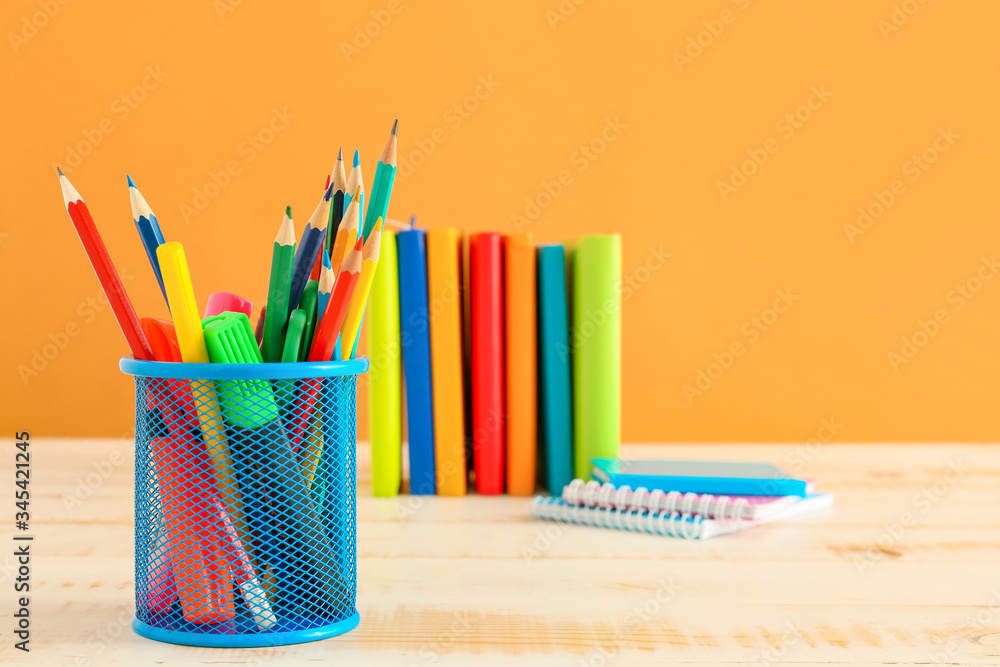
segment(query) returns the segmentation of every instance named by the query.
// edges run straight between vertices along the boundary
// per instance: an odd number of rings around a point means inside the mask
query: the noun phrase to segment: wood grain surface
[[[769,460],[798,475],[818,478],[818,488],[837,494],[833,510],[701,542],[534,521],[528,517],[528,500],[508,497],[370,497],[368,447],[359,450],[359,627],[346,635],[321,642],[281,648],[234,650],[191,648],[153,642],[135,635],[128,626],[133,612],[132,441],[128,436],[118,439],[32,439],[32,649],[29,655],[13,649],[13,491],[8,492],[0,555],[0,662],[37,665],[450,665],[827,664],[999,664],[1000,656],[1000,445],[628,445],[623,456]],[[13,490],[13,441],[4,440],[4,483]]]

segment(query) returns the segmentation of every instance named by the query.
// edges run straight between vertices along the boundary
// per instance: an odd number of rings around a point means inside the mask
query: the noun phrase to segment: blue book
[[[767,463],[714,461],[670,460],[639,460],[594,458],[592,474],[596,480],[620,487],[626,485],[634,489],[644,486],[647,490],[676,491],[682,493],[759,496],[807,496],[809,491],[810,482],[793,478],[779,468]]]
[[[562,245],[538,246],[537,253],[538,326],[538,363],[540,444],[543,450],[544,475],[545,485],[551,493],[558,495],[573,479],[573,430],[571,368],[569,341],[569,320],[565,250]]]
[[[416,495],[432,495],[436,493],[429,311],[425,230],[411,229],[397,232],[401,342],[406,401],[406,412],[409,447],[410,493]]]

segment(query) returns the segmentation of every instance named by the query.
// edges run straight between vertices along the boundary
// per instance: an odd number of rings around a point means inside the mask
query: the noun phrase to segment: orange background
[[[87,305],[100,290],[63,207],[54,167],[80,142],[97,143],[67,174],[88,202],[140,315],[168,315],[132,225],[125,175],[130,173],[158,216],[167,239],[184,242],[201,306],[212,291],[229,290],[263,303],[272,243],[284,206],[291,203],[300,232],[339,147],[361,149],[367,188],[392,119],[400,117],[400,170],[389,212],[398,219],[417,213],[421,225],[514,231],[517,213],[541,243],[614,230],[624,234],[624,272],[633,279],[623,311],[623,437],[625,441],[997,440],[1000,362],[996,344],[1000,288],[986,259],[1000,252],[995,200],[998,142],[996,3],[861,1],[825,3],[714,0],[682,3],[540,2],[498,3],[387,1],[293,4],[227,0],[159,3],[8,0],[0,11],[5,163],[0,202],[0,257],[5,268],[2,427],[43,434],[119,436],[129,428],[133,383],[116,368],[127,347],[109,310]],[[240,170],[187,223],[182,209],[232,160]],[[845,228],[898,180],[893,202],[852,242]],[[259,152],[242,143],[268,125],[276,108],[294,116]],[[723,197],[719,184],[752,157],[747,176]],[[767,312],[779,289],[796,297],[784,313]],[[380,18],[384,24],[366,44],[356,34]],[[936,160],[924,171],[911,160],[926,150]],[[368,429],[361,399],[360,436]],[[345,56],[343,43],[364,45]],[[658,264],[653,250],[671,254]]]

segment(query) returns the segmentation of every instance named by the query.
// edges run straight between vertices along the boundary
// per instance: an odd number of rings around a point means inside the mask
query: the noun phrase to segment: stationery
[[[214,470],[217,486],[226,491],[221,497],[244,545],[252,549],[253,542],[248,535],[243,512],[241,494],[235,478],[232,458],[213,381],[191,380],[190,385],[200,428]],[[183,247],[178,242],[166,242],[158,247],[157,251],[181,355],[184,363],[206,363],[210,361]]]
[[[379,498],[398,495],[401,479],[401,456],[402,434],[399,283],[396,233],[387,230],[382,237],[380,254],[371,285],[368,301],[368,355],[372,365],[369,371],[369,438],[371,446],[371,470],[373,494]],[[374,233],[367,242],[372,245],[375,238]]]
[[[228,292],[213,292],[208,298],[205,309],[205,317],[211,317],[227,312],[244,313],[249,317],[253,308],[253,304],[250,300],[244,299],[235,294]]]
[[[127,293],[121,281],[85,202],[63,173],[58,169],[60,184],[66,208],[119,325],[125,337],[134,358],[141,360],[153,360],[153,354]]]
[[[538,496],[533,500],[531,517],[605,528],[609,528],[691,539],[704,539],[745,530],[763,524],[794,517],[832,507],[833,495],[828,493],[812,495],[771,514],[766,518],[754,521],[725,519],[713,519],[698,515],[683,514],[678,512],[625,511],[568,504],[563,498]]]
[[[699,494],[674,491],[665,492],[659,489],[648,490],[642,486],[634,490],[627,486],[616,486],[612,484],[575,479],[563,488],[561,498],[569,504],[627,511],[632,510],[689,514],[695,514],[713,519],[759,520],[800,501],[803,496],[755,496]]]
[[[569,344],[569,321],[565,253],[563,245],[539,246],[537,253],[538,333],[538,409],[539,430],[544,461],[544,475],[545,485],[551,493],[556,493],[573,479],[573,417],[572,410],[573,392],[571,378],[571,358]]]
[[[158,260],[156,256],[156,248],[165,241],[156,218],[148,204],[135,185],[131,177],[127,176],[133,220],[150,264],[165,300],[166,294]]]
[[[365,210],[364,201],[364,182],[361,170],[359,151],[355,150],[352,163],[352,168],[348,177],[344,205],[348,206],[353,202],[357,200],[360,214],[360,219],[363,220]],[[360,230],[357,234],[362,235]],[[348,245],[348,249],[352,246]]]
[[[621,239],[619,235],[583,236],[573,252],[572,320],[573,324],[570,349],[573,361],[574,431],[574,473],[576,477],[586,478],[589,473],[590,460],[596,457],[617,457],[620,443],[621,306],[619,285],[621,277]]]
[[[505,286],[504,292],[505,354],[506,375],[505,386],[507,461],[506,473],[507,491],[510,495],[527,496],[534,492],[536,480],[537,418],[537,375],[536,254],[532,233],[517,233],[504,237],[504,263]]]
[[[593,459],[593,477],[599,481],[612,484],[619,487],[627,485],[633,489],[641,487],[654,490],[700,493],[758,496],[806,496],[809,492],[809,480],[793,479],[784,471],[770,463],[682,460],[603,459]]]
[[[332,196],[332,183],[325,191],[321,200],[306,225],[298,246],[295,251],[294,257],[289,299],[289,311],[298,306],[307,281],[309,280],[312,268],[317,256],[321,252],[328,219]]]
[[[481,233],[470,236],[469,249],[471,307],[471,390],[472,434],[477,492],[482,495],[503,494],[506,447],[505,427],[506,415],[504,388],[504,329],[502,236],[496,233]]]
[[[360,331],[361,322],[368,299],[369,293],[374,275],[379,262],[382,233],[382,223],[381,218],[363,245],[362,263],[360,274],[357,285],[351,299],[340,333],[342,345],[342,349],[348,349],[352,351],[348,358],[353,358],[356,347],[356,341]]]
[[[428,289],[431,307],[430,330],[434,419],[434,447],[437,494],[447,496],[460,496],[466,493],[465,427],[464,412],[461,296],[460,292],[461,232],[454,228],[440,228],[427,231]]]
[[[397,232],[398,258],[398,278],[401,335],[401,347],[406,396],[406,413],[410,484],[410,493],[420,495],[436,493],[435,464],[434,403],[431,366],[430,321],[428,307],[428,279],[426,245],[426,233],[423,229],[411,229]]]
[[[398,118],[394,123],[389,137],[377,164],[371,195],[366,213],[363,233],[366,242],[379,219],[385,220],[396,170]]]
[[[295,241],[294,228],[290,205],[286,210],[273,245],[268,292],[267,310],[261,347],[263,361],[268,362],[276,362],[282,356],[284,332],[287,323],[295,252]]]

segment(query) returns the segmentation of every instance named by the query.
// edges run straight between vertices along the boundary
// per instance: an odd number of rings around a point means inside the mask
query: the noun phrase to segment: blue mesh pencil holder
[[[135,632],[151,639],[178,644],[212,647],[264,647],[313,641],[348,632],[360,622],[355,606],[357,583],[356,520],[356,380],[369,367],[367,358],[330,362],[247,364],[189,364],[141,361],[123,358],[119,369],[134,377],[136,390],[135,537]]]

